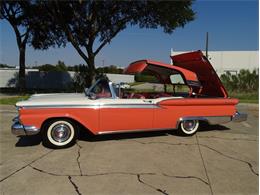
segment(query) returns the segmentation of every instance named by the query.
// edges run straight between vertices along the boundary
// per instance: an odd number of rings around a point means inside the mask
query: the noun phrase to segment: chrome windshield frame
[[[108,81],[109,86],[112,96],[111,98],[113,99],[117,99],[120,97],[117,96],[113,86],[113,82],[112,81]]]

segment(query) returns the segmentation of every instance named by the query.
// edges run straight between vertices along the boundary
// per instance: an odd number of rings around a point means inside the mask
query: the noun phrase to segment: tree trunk
[[[90,54],[88,60],[87,64],[88,62],[89,72],[89,76],[88,74],[89,78],[87,84],[87,85],[91,86],[90,85],[94,84],[96,76],[95,67],[95,56],[92,54]]]
[[[20,93],[21,92],[25,92],[26,86],[25,69],[25,56],[26,44],[22,44],[19,48],[19,81],[18,85]]]

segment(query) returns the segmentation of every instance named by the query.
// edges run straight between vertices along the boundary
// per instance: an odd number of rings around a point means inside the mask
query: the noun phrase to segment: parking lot
[[[61,150],[53,150],[43,147],[39,136],[27,137],[16,137],[10,133],[11,120],[17,114],[14,106],[0,106],[0,114],[0,147],[1,151],[0,178],[0,188],[1,194],[258,194],[258,131],[259,127],[258,120],[258,105],[243,104],[238,107],[240,111],[248,112],[248,121],[240,123],[230,123],[223,125],[203,126],[197,134],[191,137],[182,137],[171,131],[99,136],[82,135],[76,145],[70,148]]]

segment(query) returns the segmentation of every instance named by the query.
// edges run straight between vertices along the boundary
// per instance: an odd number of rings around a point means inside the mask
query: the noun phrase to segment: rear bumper
[[[34,135],[39,133],[40,131],[40,129],[39,129],[34,126],[25,126],[20,123],[17,117],[13,120],[14,122],[11,128],[12,135],[13,134],[18,136],[27,135]]]
[[[247,119],[247,114],[246,113],[242,113],[236,112],[232,117],[232,121],[235,122],[240,122],[248,120]]]

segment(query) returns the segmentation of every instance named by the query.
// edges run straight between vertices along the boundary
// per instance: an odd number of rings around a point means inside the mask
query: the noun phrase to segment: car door
[[[117,132],[124,131],[135,131],[148,130],[153,128],[153,124],[154,110],[156,106],[152,99],[122,99],[116,98],[118,99],[100,99],[100,109],[99,124],[100,134],[105,133]]]

